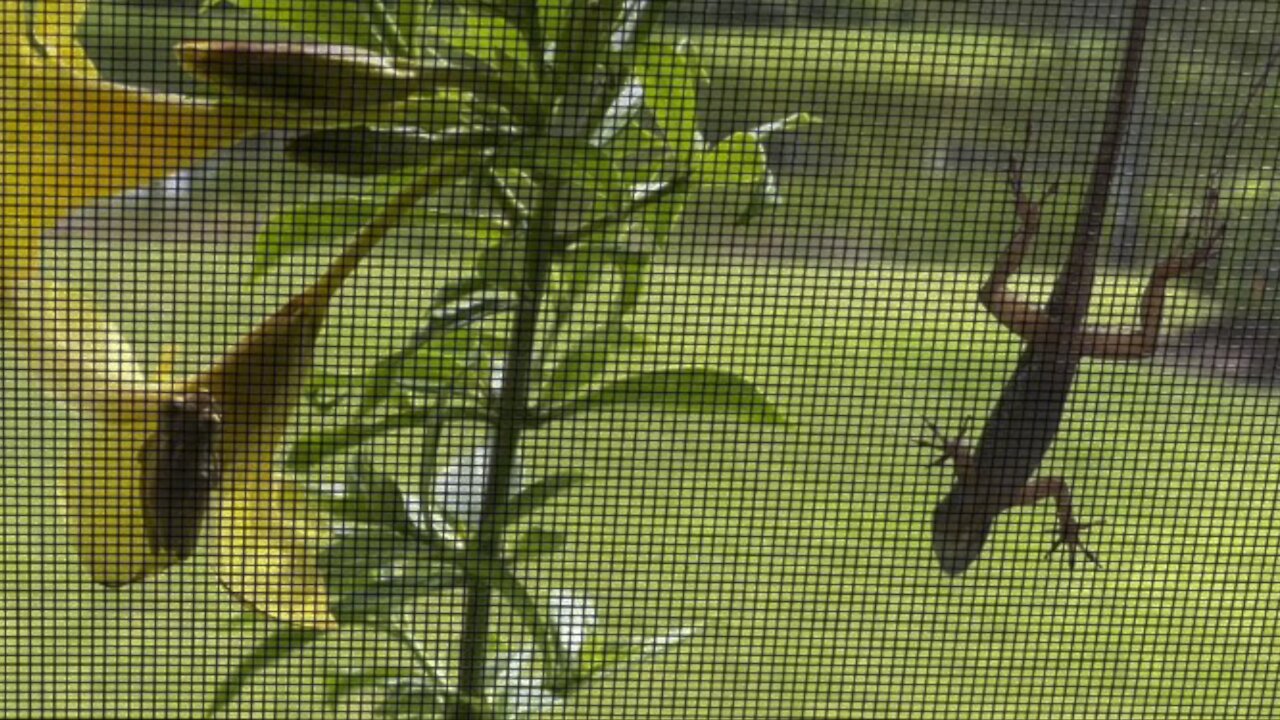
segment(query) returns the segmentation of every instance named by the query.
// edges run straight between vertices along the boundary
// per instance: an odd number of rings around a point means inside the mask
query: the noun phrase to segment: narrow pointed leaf
[[[252,275],[256,278],[263,277],[287,256],[310,247],[321,246],[351,235],[374,216],[385,202],[372,197],[348,196],[295,205],[273,215],[255,238],[255,249]]]
[[[741,421],[775,424],[785,423],[785,419],[753,383],[736,374],[708,368],[684,367],[637,374],[608,384],[577,399],[544,413],[540,419],[541,423],[569,418],[584,412],[597,411],[617,406],[626,406],[645,411],[670,411],[706,414]]]
[[[375,421],[349,423],[306,434],[294,443],[286,459],[286,464],[293,470],[306,470],[338,454],[352,449],[372,438],[384,435],[390,431],[424,426],[438,416],[435,409],[414,409],[397,413]]]
[[[403,170],[410,167],[424,164],[441,153],[478,150],[507,142],[519,136],[519,130],[511,126],[479,125],[452,128],[438,132],[428,133],[412,127],[379,127],[363,126],[317,130],[294,138],[285,147],[292,158],[314,170],[358,177],[374,176]]]
[[[692,638],[696,633],[696,628],[687,627],[676,629],[663,635],[620,640],[607,633],[594,634],[586,640],[577,656],[578,660],[575,674],[555,689],[561,692],[572,692],[626,665],[650,659],[670,651]]]
[[[822,121],[816,116],[809,113],[802,112],[792,114],[782,118],[753,127],[749,132],[762,140],[768,140],[774,133],[793,131],[810,125],[818,124]]]
[[[444,21],[431,27],[431,34],[434,38],[503,72],[530,79],[529,73],[531,57],[527,40],[519,29],[501,16],[460,11]]]
[[[583,476],[570,473],[560,473],[541,477],[536,481],[527,485],[512,497],[503,514],[503,521],[508,524],[513,524],[530,516],[567,491],[582,484],[585,480]]]
[[[230,676],[217,685],[207,715],[217,716],[229,707],[249,685],[256,676],[306,649],[325,636],[324,632],[315,630],[284,627],[271,632],[250,650],[240,661]]]
[[[636,70],[644,89],[646,107],[652,112],[669,146],[682,157],[689,158],[703,150],[703,140],[698,128],[697,105],[699,74],[695,65],[678,46],[657,43],[648,45],[641,51]]]
[[[510,543],[509,551],[516,560],[526,562],[542,556],[561,552],[568,546],[570,539],[567,533],[553,528],[535,527],[521,533]]]
[[[393,478],[371,468],[363,457],[357,457],[350,462],[344,481],[327,487],[322,496],[331,518],[341,522],[364,523],[385,526],[405,536],[411,536],[415,530],[413,520],[406,505],[406,498]]]
[[[422,596],[458,588],[466,582],[465,568],[453,561],[453,556],[430,552],[417,540],[392,531],[385,527],[366,526],[344,528],[335,542],[326,551],[322,559],[335,613],[340,623],[366,623],[383,624],[396,621],[405,605]]]
[[[393,667],[356,670],[351,670],[334,674],[326,678],[323,698],[324,704],[335,710],[346,696],[380,685],[389,680],[404,678],[412,673],[410,669]]]
[[[316,38],[326,42],[363,46],[370,48],[376,47],[377,33],[368,14],[356,12],[351,0],[233,0],[235,6],[251,12],[256,16],[303,37]],[[206,4],[216,4],[223,0],[205,0]]]
[[[767,155],[760,139],[750,132],[738,132],[717,143],[711,151],[700,155],[695,165],[693,185],[702,187],[724,185],[754,185],[763,182],[768,168]]]
[[[556,365],[542,378],[539,395],[540,401],[546,403],[562,402],[578,394],[584,386],[590,385],[608,371],[619,354],[636,352],[645,346],[645,337],[617,323],[611,324],[593,331],[580,338]]]

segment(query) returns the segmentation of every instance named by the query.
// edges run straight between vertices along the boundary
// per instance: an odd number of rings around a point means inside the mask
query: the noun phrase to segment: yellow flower
[[[209,512],[220,580],[244,604],[277,619],[322,630],[335,626],[316,556],[325,534],[319,518],[308,510],[296,486],[278,473],[276,456],[314,355],[315,343],[334,295],[359,262],[426,192],[466,170],[468,159],[444,157],[395,198],[359,235],[321,278],[249,333],[208,370],[191,378],[147,377],[133,358],[128,343],[88,300],[38,275],[40,235],[64,213],[92,198],[108,195],[172,172],[268,123],[279,124],[273,114],[142,91],[104,82],[72,37],[86,0],[42,0],[34,27],[35,46],[25,34],[24,0],[0,0],[0,172],[0,322],[22,351],[44,388],[82,410],[84,429],[66,470],[61,492],[82,562],[96,581],[117,587],[167,569],[189,551],[190,542],[166,543],[157,527],[163,504],[155,488],[166,465],[156,460],[167,414],[189,397],[208,398],[216,435],[208,439],[219,466]]]
[[[41,233],[68,211],[93,198],[109,195],[171,173],[240,138],[266,121],[244,110],[173,95],[147,92],[103,81],[72,35],[83,16],[87,0],[40,0],[33,30],[38,46],[31,45],[24,0],[0,0],[0,219],[0,292],[17,280],[31,275],[38,266],[38,245]]]
[[[35,277],[11,286],[5,320],[46,390],[80,408],[83,426],[65,471],[61,496],[74,533],[81,561],[95,581],[115,587],[155,574],[183,558],[154,541],[148,513],[171,511],[154,505],[154,465],[148,463],[147,447],[157,436],[165,409],[177,399],[196,392],[211,395],[223,419],[214,446],[221,468],[210,514],[220,580],[241,602],[276,619],[319,629],[334,627],[316,554],[324,533],[317,517],[309,511],[295,484],[278,475],[275,456],[300,389],[332,291],[326,288],[300,295],[247,336],[208,371],[187,379],[147,378],[134,360],[127,342],[91,304],[73,292]]]
[[[279,620],[322,630],[335,627],[316,553],[326,534],[294,483],[277,473],[277,456],[314,355],[316,340],[336,292],[371,249],[431,190],[467,171],[469,157],[444,157],[405,188],[358,235],[318,281],[294,297],[231,348],[209,369],[190,378],[145,377],[123,336],[83,298],[35,275],[16,282],[8,290],[2,319],[27,354],[30,365],[46,390],[82,410],[85,428],[72,455],[62,492],[82,562],[96,581],[115,586],[139,580],[182,560],[181,554],[155,539],[155,513],[171,511],[157,506],[155,464],[148,459],[149,443],[155,442],[165,411],[178,399],[197,395],[210,398],[221,416],[221,431],[213,442],[221,470],[210,513],[220,581],[244,604]]]
[[[92,198],[108,195],[170,173],[255,130],[260,120],[241,111],[173,95],[152,93],[104,82],[72,36],[85,11],[85,0],[43,0],[31,26],[22,0],[0,0],[0,171],[4,172],[0,193],[0,302],[6,334],[16,339],[45,387],[84,410],[84,431],[62,482],[62,497],[75,532],[81,558],[94,580],[117,586],[162,570],[179,559],[153,543],[147,529],[148,482],[144,446],[157,432],[162,411],[188,388],[208,389],[224,408],[226,430],[217,439],[224,485],[215,500],[221,578],[243,602],[276,618],[321,629],[334,625],[315,558],[314,543],[323,537],[318,520],[306,512],[295,487],[275,476],[273,456],[310,357],[328,298],[317,299],[309,311],[275,317],[207,374],[182,383],[144,377],[124,340],[88,301],[38,276],[40,235],[64,213]],[[285,368],[283,377],[267,371]]]

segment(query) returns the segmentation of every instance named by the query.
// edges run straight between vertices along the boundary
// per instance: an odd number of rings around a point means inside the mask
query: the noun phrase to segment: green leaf
[[[327,586],[332,596],[359,590],[377,579],[378,569],[382,566],[416,556],[417,542],[415,538],[403,535],[389,527],[372,525],[347,525],[338,525],[334,533],[332,541],[325,547],[320,557],[320,565],[325,573]]]
[[[443,62],[415,64],[411,69],[397,64],[393,59],[354,46],[280,42],[194,41],[179,44],[175,51],[185,70],[204,81],[233,95],[306,108],[345,111],[370,110],[407,100],[413,96],[431,92],[441,84],[451,85],[464,81],[465,75]]]
[[[472,292],[500,292],[514,295],[519,292],[522,286],[524,273],[524,249],[527,243],[522,235],[497,240],[490,244],[476,261],[472,274],[472,285],[467,288]]]
[[[549,36],[554,40],[553,70],[557,92],[569,96],[565,98],[570,104],[579,105],[589,100],[590,88],[595,84],[587,82],[595,77],[603,55],[607,52],[609,35],[615,26],[622,0],[569,0],[563,8],[557,34]]]
[[[385,624],[399,620],[407,604],[426,595],[456,590],[466,586],[466,574],[449,564],[439,563],[434,566],[435,573],[429,573],[422,563],[418,563],[411,576],[371,580],[362,588],[335,595],[332,602],[333,612],[339,623],[345,625],[354,623]]]
[[[600,273],[602,268],[608,266],[617,286],[617,308],[611,307],[610,323],[618,320],[618,316],[624,316],[635,308],[641,299],[647,282],[651,253],[614,242],[593,242],[576,245],[566,254],[565,264],[578,266],[589,272]],[[610,306],[615,301],[611,299]]]
[[[546,37],[553,40],[560,37],[564,32],[574,5],[574,0],[536,0],[538,9],[538,22]]]
[[[448,303],[433,310],[428,321],[416,330],[413,337],[405,346],[381,359],[368,371],[355,374],[336,374],[314,373],[307,392],[313,395],[329,392],[322,400],[329,407],[344,398],[359,393],[363,399],[356,413],[362,417],[367,415],[382,401],[393,397],[396,384],[424,393],[436,392],[455,396],[469,390],[481,393],[488,391],[488,370],[467,360],[477,351],[489,351],[490,334],[476,331],[474,326],[514,308],[513,304],[504,298],[480,297]]]
[[[644,86],[637,77],[622,84],[590,138],[590,144],[597,148],[604,148],[614,142],[618,135],[628,128],[644,108]]]
[[[676,192],[658,202],[644,206],[637,216],[637,221],[632,231],[625,238],[643,247],[650,247],[661,249],[667,247],[687,206],[689,194],[684,192]]]
[[[609,138],[609,142],[601,146],[629,189],[633,203],[647,191],[667,183],[676,173],[669,169],[672,165],[672,155],[665,142],[657,133],[643,127],[641,122],[631,122]]]
[[[477,323],[494,318],[502,313],[514,311],[518,306],[515,302],[503,297],[478,297],[452,303],[433,309],[427,322],[418,328],[414,334],[413,345],[418,346],[432,342],[451,332],[469,327]]]
[[[609,210],[622,204],[628,196],[629,188],[615,166],[616,164],[610,154],[590,143],[587,138],[544,137],[530,140],[508,148],[506,153],[511,162],[525,163],[530,158],[538,158],[540,172],[576,189],[574,206],[560,209],[562,215],[587,215],[592,211],[599,212]]]
[[[563,674],[571,665],[572,659],[561,643],[560,630],[551,616],[548,604],[538,600],[502,560],[491,570],[482,574],[519,616],[542,650],[545,659],[554,674]]]
[[[817,117],[808,113],[802,112],[792,114],[780,119],[758,125],[747,131],[761,140],[767,140],[776,133],[796,130],[809,125],[818,124],[822,121]]]
[[[541,556],[560,552],[569,545],[569,533],[554,528],[540,527],[534,527],[522,532],[510,543],[509,551],[517,561],[529,561]]]
[[[500,71],[514,74],[532,81],[529,46],[526,39],[521,31],[502,17],[474,13],[459,9],[456,13],[431,28],[432,34],[452,47],[494,67]]]
[[[359,399],[354,408],[344,408],[342,414],[359,418],[371,418],[380,407],[399,408],[405,405],[419,405],[429,398],[459,400],[464,407],[469,399],[475,403],[486,389],[487,376],[480,370],[464,362],[464,356],[460,351],[445,347],[426,347],[417,350],[406,358],[398,358],[395,364],[380,365],[366,372],[352,373],[313,373],[307,386],[308,402],[330,416],[340,415],[335,410],[344,400]]]
[[[476,712],[459,712],[462,699],[453,690],[436,679],[428,676],[393,679],[386,684],[386,692],[381,703],[372,716],[378,720],[405,720],[405,718],[443,718],[451,710],[455,711],[450,717],[482,718],[487,716]]]
[[[654,6],[662,4],[653,0],[624,0],[622,11],[622,18],[610,39],[611,48],[616,52],[625,52],[636,43],[646,19],[651,17]]]
[[[564,683],[556,683],[552,690],[562,693],[571,693],[625,665],[653,658],[670,651],[692,638],[697,633],[694,627],[679,628],[662,635],[622,640],[618,640],[615,635],[605,632],[595,633],[588,637],[579,654],[575,673],[565,678]]]
[[[719,142],[709,151],[698,156],[694,164],[693,186],[702,189],[721,189],[736,186],[748,187],[751,193],[743,211],[736,214],[735,223],[744,223],[780,205],[782,198],[776,177],[769,167],[765,143],[770,136],[778,132],[793,130],[817,121],[807,113],[800,113],[747,130],[734,133]]]
[[[711,187],[723,185],[754,185],[764,182],[768,168],[768,157],[760,139],[753,132],[738,132],[721,141],[709,152],[700,154],[695,164],[693,184],[700,187]]]
[[[671,0],[625,0],[622,10],[622,18],[610,39],[612,48],[615,53],[626,54],[632,53],[639,44],[650,40],[654,27],[661,27],[663,15]]]
[[[698,129],[697,102],[700,73],[681,46],[671,44],[649,43],[642,48],[637,57],[636,72],[644,87],[645,105],[652,113],[669,146],[681,157],[691,158],[703,149],[703,139]]]
[[[605,374],[612,366],[612,360],[619,354],[639,351],[645,344],[645,338],[616,321],[582,336],[565,354],[562,359],[541,378],[538,396],[540,404],[561,402],[570,398]]]
[[[751,221],[772,211],[783,204],[784,199],[775,175],[772,171],[767,171],[764,180],[754,188],[746,208],[735,219],[735,223],[744,224]]]
[[[422,596],[457,589],[465,584],[467,575],[451,554],[425,552],[421,541],[374,526],[349,526],[343,528],[334,542],[327,548],[321,559],[335,615],[341,624],[358,623],[386,624],[395,621],[406,604]]]
[[[384,435],[394,430],[422,427],[440,417],[440,412],[437,408],[414,409],[399,412],[371,422],[353,422],[308,433],[297,439],[285,459],[287,468],[297,471],[307,470],[337,454],[353,449],[370,439]]]
[[[332,709],[336,709],[346,696],[384,683],[389,680],[404,678],[414,672],[410,669],[395,667],[378,668],[340,671],[329,675],[325,678],[325,687],[323,693],[323,702]]]
[[[213,699],[207,714],[213,717],[227,709],[246,688],[255,676],[307,648],[325,636],[326,632],[292,627],[283,627],[273,631],[252,648],[248,654],[242,657],[231,675],[218,684],[214,692]]]
[[[251,12],[256,16],[308,39],[351,45],[358,45],[373,49],[378,48],[377,35],[370,17],[363,13],[353,12],[352,0],[234,0],[227,3]]]
[[[615,267],[619,277],[618,310],[620,315],[625,316],[631,313],[639,304],[643,297],[649,276],[650,260],[647,254],[631,253],[615,262]],[[633,349],[638,348],[638,344],[632,345]],[[618,339],[625,344],[626,340]],[[640,344],[644,343],[641,337]]]
[[[479,150],[506,142],[519,136],[519,130],[512,126],[492,125],[475,125],[450,128],[440,132],[428,133],[412,127],[382,127],[364,126],[322,129],[297,136],[286,145],[286,151],[292,158],[313,170],[360,177],[381,175],[424,164],[444,153]]]
[[[385,526],[401,535],[410,536],[415,532],[414,523],[406,506],[406,499],[397,482],[392,478],[371,468],[363,456],[358,456],[350,462],[343,482],[328,486],[322,496],[326,508],[334,520]]]
[[[570,473],[560,473],[553,475],[542,477],[526,486],[512,497],[504,509],[502,521],[506,524],[513,524],[530,516],[560,495],[584,482],[584,476]]]
[[[348,196],[294,205],[272,216],[266,225],[256,236],[252,276],[256,279],[264,276],[287,256],[309,247],[324,245],[354,233],[377,214],[386,201],[372,197]]]
[[[180,44],[175,50],[185,70],[207,83],[237,97],[256,100],[270,106],[353,113],[355,117],[363,117],[392,105],[456,90],[474,93],[525,118],[540,99],[526,81],[505,75],[486,64],[467,55],[454,61],[439,56],[412,60],[381,55],[353,45],[282,42],[194,41]]]
[[[646,411],[670,411],[707,414],[739,421],[773,424],[786,423],[785,419],[751,382],[733,373],[708,368],[685,367],[641,373],[612,382],[579,398],[544,412],[538,420],[538,425],[573,417],[584,412],[597,411],[623,405]]]

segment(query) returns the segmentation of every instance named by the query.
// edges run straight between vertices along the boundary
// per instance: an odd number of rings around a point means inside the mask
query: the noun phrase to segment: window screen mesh
[[[1277,698],[1275,459],[1277,320],[1275,51],[1280,10],[1268,1],[1154,2],[1125,103],[1112,100],[1146,0],[450,0],[100,0],[1,0],[3,307],[0,714],[14,717],[479,718],[1269,718]]]

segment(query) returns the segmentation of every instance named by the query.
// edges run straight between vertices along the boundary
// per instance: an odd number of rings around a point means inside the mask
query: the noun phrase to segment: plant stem
[[[503,369],[503,381],[499,395],[496,421],[490,436],[490,461],[475,534],[468,546],[472,567],[478,571],[467,591],[459,661],[459,690],[464,697],[480,698],[487,685],[487,650],[493,600],[492,582],[486,575],[495,571],[501,560],[503,532],[506,523],[505,510],[510,495],[517,454],[522,435],[529,425],[528,399],[540,313],[551,268],[555,242],[554,223],[560,191],[554,180],[541,178],[541,197],[530,220],[523,262],[523,276]],[[463,706],[459,720],[478,720],[468,706]]]

